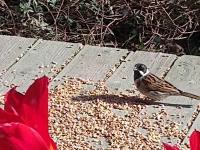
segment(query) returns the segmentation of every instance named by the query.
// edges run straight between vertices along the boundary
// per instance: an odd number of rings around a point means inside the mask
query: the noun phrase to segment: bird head
[[[134,80],[138,79],[145,76],[149,73],[149,71],[146,65],[139,63],[137,63],[134,67],[133,71],[134,69]]]

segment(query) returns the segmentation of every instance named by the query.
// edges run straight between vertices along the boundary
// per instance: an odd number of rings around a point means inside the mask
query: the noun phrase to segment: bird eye
[[[142,65],[139,65],[138,69],[141,70],[143,70],[144,69]]]

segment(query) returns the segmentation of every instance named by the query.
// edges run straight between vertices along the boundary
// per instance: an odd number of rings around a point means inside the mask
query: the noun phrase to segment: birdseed
[[[52,136],[57,143],[59,150],[84,149],[84,150],[91,149],[119,149],[126,150],[130,149],[149,150],[159,150],[163,149],[162,142],[163,137],[170,137],[169,140],[170,140],[176,137],[181,140],[185,137],[186,133],[179,129],[181,124],[166,119],[169,115],[163,106],[156,106],[161,110],[156,113],[151,114],[141,113],[142,110],[146,107],[144,104],[135,102],[133,98],[129,95],[115,95],[107,89],[104,82],[92,83],[89,81],[85,81],[81,79],[68,79],[63,84],[59,85],[53,90],[50,93],[50,131]],[[86,85],[95,86],[90,90],[85,90]]]

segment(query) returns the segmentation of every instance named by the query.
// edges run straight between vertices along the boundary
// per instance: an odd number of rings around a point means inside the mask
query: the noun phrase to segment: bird
[[[141,93],[149,98],[154,101],[159,101],[164,99],[170,96],[183,96],[188,97],[194,99],[200,100],[200,96],[195,95],[187,92],[185,92],[179,89],[175,86],[169,82],[157,76],[150,72],[146,65],[140,63],[136,63],[133,70],[134,72],[134,82],[136,87],[140,93]]]

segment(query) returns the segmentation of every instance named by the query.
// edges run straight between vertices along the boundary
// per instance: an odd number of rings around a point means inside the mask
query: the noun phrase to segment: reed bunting
[[[184,92],[177,88],[173,85],[165,80],[158,77],[150,72],[149,71],[146,65],[138,63],[138,64],[135,65],[134,72],[134,81],[137,88],[142,94],[153,100],[158,101],[168,97],[169,96],[183,96],[195,99],[200,100],[200,96],[195,95],[190,93]]]

